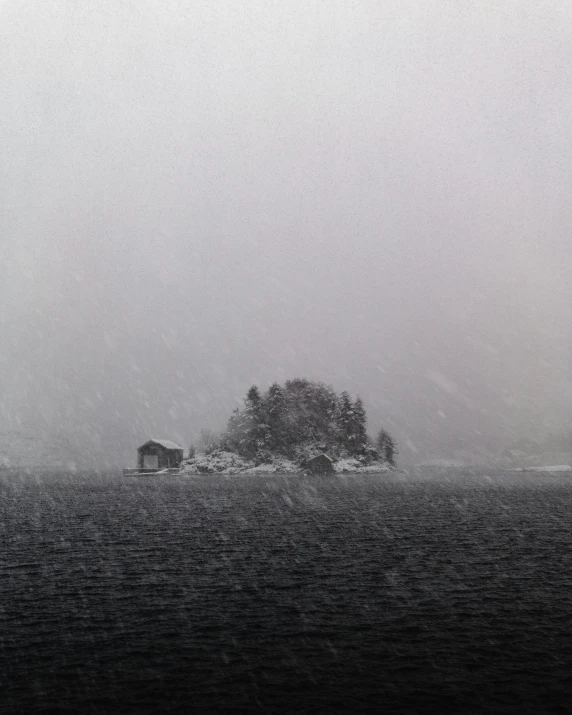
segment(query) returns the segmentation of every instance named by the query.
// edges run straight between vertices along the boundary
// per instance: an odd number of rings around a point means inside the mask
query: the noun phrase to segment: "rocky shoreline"
[[[307,472],[306,468],[298,463],[281,456],[273,456],[269,462],[257,464],[252,460],[248,460],[233,452],[222,450],[217,450],[208,455],[201,454],[185,461],[181,467],[181,472],[187,474],[253,474],[258,473],[281,474],[302,474]],[[347,457],[333,461],[333,473],[338,474],[374,472],[385,472],[392,468],[385,462],[380,461],[364,464],[357,458]]]

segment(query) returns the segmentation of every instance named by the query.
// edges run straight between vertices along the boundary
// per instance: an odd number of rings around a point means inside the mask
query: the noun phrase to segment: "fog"
[[[4,0],[0,5],[0,321],[0,417],[4,431],[22,428],[66,436],[82,464],[131,464],[135,447],[149,437],[168,437],[189,446],[203,426],[220,431],[250,385],[301,377],[320,380],[364,398],[372,434],[383,424],[396,436],[403,460],[416,461],[465,453],[494,454],[516,441],[569,431],[572,417],[571,242],[572,204],[572,14],[565,2],[510,1],[272,1],[92,0],[88,3]]]

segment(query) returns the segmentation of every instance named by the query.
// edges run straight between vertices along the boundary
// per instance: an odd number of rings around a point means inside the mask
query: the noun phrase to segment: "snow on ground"
[[[185,461],[182,466],[183,473],[195,474],[198,473],[217,473],[232,474],[242,472],[249,468],[254,467],[254,464],[231,452],[217,450],[210,455],[198,454],[193,458]]]
[[[389,467],[384,463],[376,462],[366,466],[362,465],[356,458],[344,458],[346,459],[341,459],[334,463],[334,470],[336,473],[369,472],[389,471]]]
[[[459,460],[449,459],[434,459],[432,460],[424,461],[424,462],[415,464],[414,466],[419,467],[427,467],[450,468],[461,468],[465,466],[463,462]]]
[[[558,472],[572,472],[572,466],[568,465],[555,465],[551,466],[531,467],[521,468],[517,468],[511,471],[522,472],[551,472],[549,473]]]
[[[270,464],[262,464],[248,469],[247,473],[299,473],[303,471],[297,464],[285,458],[277,458]]]
[[[256,465],[252,462],[241,457],[236,453],[218,450],[209,455],[200,454],[191,459],[185,461],[182,466],[182,473],[189,474],[245,474],[268,473],[285,474],[300,473],[305,472],[297,463],[280,456],[275,457],[271,463]],[[386,472],[389,468],[385,463],[374,463],[368,466],[363,466],[357,459],[347,458],[334,462],[334,471],[338,473]]]

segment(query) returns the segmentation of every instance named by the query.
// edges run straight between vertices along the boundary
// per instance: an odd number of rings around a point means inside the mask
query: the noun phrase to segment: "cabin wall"
[[[312,459],[308,461],[307,467],[312,474],[333,474],[333,466],[330,460],[326,458],[317,457]]]
[[[138,451],[138,468],[143,469],[144,467],[144,460],[145,456],[153,455],[158,457],[158,470],[169,467],[167,450],[159,445],[150,445]]]
[[[145,468],[144,460],[145,456],[152,455],[158,457],[158,469],[173,468],[180,466],[183,458],[183,450],[169,450],[159,445],[149,445],[142,449],[138,449],[138,455],[137,466],[140,470]]]

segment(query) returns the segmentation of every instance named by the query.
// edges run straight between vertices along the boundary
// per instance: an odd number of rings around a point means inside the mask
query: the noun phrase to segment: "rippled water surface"
[[[572,478],[568,475],[447,472],[321,478],[276,476],[210,477],[124,477],[116,475],[26,475],[7,473],[0,477],[0,712],[152,713],[157,712],[420,712],[569,712],[572,694]]]

